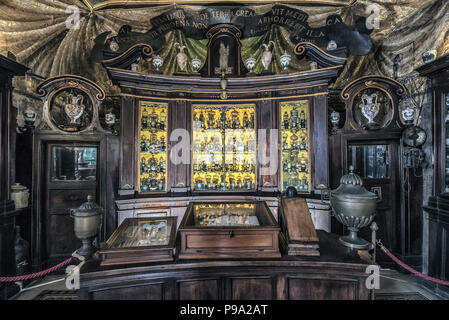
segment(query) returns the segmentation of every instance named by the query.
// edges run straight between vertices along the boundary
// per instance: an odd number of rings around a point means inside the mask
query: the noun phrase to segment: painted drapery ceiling
[[[46,77],[62,74],[77,74],[97,82],[113,95],[114,92],[103,67],[92,53],[99,35],[109,32],[109,36],[115,36],[123,25],[130,25],[133,31],[143,33],[151,29],[151,19],[175,7],[179,7],[193,14],[206,8],[206,5],[169,4],[135,7],[135,1],[121,1],[118,8],[113,1],[81,0],[0,0],[0,53],[5,54],[9,51],[13,53],[19,61],[30,67],[35,74]],[[379,28],[370,33],[374,43],[374,49],[367,56],[354,56],[349,59],[344,71],[335,84],[335,88],[341,88],[352,79],[367,74],[381,74],[392,77],[395,71],[399,76],[410,72],[422,63],[421,54],[428,49],[438,49],[438,56],[449,52],[449,1],[441,0],[374,0],[336,1],[328,0],[329,5],[311,6],[300,4],[284,3],[284,5],[306,11],[309,16],[308,22],[311,27],[322,27],[328,16],[334,14],[340,15],[346,24],[353,25],[358,16],[368,17],[372,14],[371,9],[373,5],[379,8]],[[277,36],[279,42],[290,48],[296,44],[286,41],[285,29],[279,28],[252,44],[253,51],[259,50],[255,46],[271,37]],[[66,12],[69,5],[79,7],[80,19],[79,28],[67,28],[67,20],[73,11]],[[254,10],[261,14],[270,11],[274,4],[253,5]],[[166,35],[167,39],[179,40],[179,34],[173,31]],[[176,52],[166,45],[162,50],[168,57]],[[125,3],[134,5],[129,7]],[[393,66],[396,59],[396,67]]]

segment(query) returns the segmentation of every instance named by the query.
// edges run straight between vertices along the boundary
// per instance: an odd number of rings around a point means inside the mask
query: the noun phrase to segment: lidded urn
[[[349,166],[349,173],[341,178],[339,187],[331,191],[331,205],[337,220],[344,225],[348,227],[349,235],[340,237],[339,240],[345,246],[355,249],[369,249],[371,244],[365,240],[358,237],[357,234],[358,230],[369,225],[372,221],[376,213],[376,205],[378,198],[376,194],[367,190],[363,185],[363,181],[361,177],[354,173],[354,166]]]
[[[74,228],[75,236],[82,241],[82,247],[77,250],[78,254],[86,257],[90,257],[94,253],[96,249],[92,244],[92,242],[97,235],[99,231],[102,221],[102,217],[103,209],[96,204],[92,195],[88,195],[87,199],[88,201],[84,203],[77,209],[70,209],[70,215],[74,220]]]

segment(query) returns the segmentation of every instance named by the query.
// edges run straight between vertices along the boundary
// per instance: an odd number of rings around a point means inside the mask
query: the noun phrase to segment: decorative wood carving
[[[150,45],[146,44],[136,44],[128,49],[117,57],[112,58],[105,60],[102,62],[105,67],[112,67],[122,69],[128,69],[132,64],[136,63],[141,59],[146,59],[151,57],[153,53],[153,49]]]
[[[363,127],[360,119],[361,117],[357,118],[357,113],[362,111],[358,110],[363,103],[370,104],[360,99],[366,93],[365,97],[374,94],[378,97],[382,94],[385,98],[385,117],[387,117],[384,124],[379,124],[378,129],[387,129],[392,130],[397,129],[401,130],[404,126],[400,119],[399,104],[399,100],[405,95],[406,91],[405,87],[400,83],[394,79],[378,75],[362,77],[351,82],[341,91],[341,98],[346,104],[346,121],[342,129],[344,131],[363,131]],[[382,110],[379,113],[380,116]],[[376,101],[371,102],[375,103]]]
[[[90,80],[77,75],[63,75],[48,79],[39,85],[36,90],[37,94],[42,97],[44,103],[42,119],[41,123],[37,129],[37,132],[41,132],[67,134],[80,133],[109,132],[102,128],[99,119],[99,110],[101,103],[105,97],[105,93],[102,88]],[[55,110],[59,110],[59,114],[55,115]],[[85,121],[84,125],[80,124]],[[86,117],[83,121],[83,117]]]
[[[241,44],[240,39],[242,35],[241,31],[236,26],[229,24],[220,24],[210,28],[206,35],[209,40],[207,47],[207,59],[200,73],[204,76],[213,77],[221,76],[222,73],[228,76],[239,76],[244,75],[248,72],[241,58]],[[224,59],[228,61],[226,70],[220,70],[220,48],[223,44],[223,48],[228,48],[228,56]]]

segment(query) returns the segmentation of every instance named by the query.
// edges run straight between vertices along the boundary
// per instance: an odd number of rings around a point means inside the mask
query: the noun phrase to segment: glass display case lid
[[[207,204],[201,203],[203,204],[194,204],[193,208],[194,226],[228,226],[232,227],[239,226],[259,226],[260,224],[259,220],[256,214],[256,206],[252,203],[221,203]]]
[[[107,249],[131,248],[168,246],[173,244],[174,242],[176,223],[176,217],[152,217],[150,218],[127,218],[118,228],[107,242]]]

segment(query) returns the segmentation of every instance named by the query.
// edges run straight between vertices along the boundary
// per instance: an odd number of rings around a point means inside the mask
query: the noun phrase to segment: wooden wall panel
[[[216,300],[221,299],[221,294],[220,292],[221,284],[219,279],[206,279],[204,280],[195,280],[178,282],[178,296],[180,300]]]
[[[230,278],[230,287],[228,290],[227,295],[230,299],[235,300],[270,300],[275,299],[274,288],[274,284],[272,278]]]
[[[120,156],[121,162],[120,166],[121,170],[120,183],[119,189],[123,189],[126,185],[137,187],[135,185],[135,173],[137,169],[135,167],[136,164],[135,159],[135,134],[136,130],[135,127],[138,109],[136,105],[136,100],[128,97],[122,97],[121,124],[121,151]]]
[[[164,288],[162,282],[157,284],[145,285],[134,287],[129,287],[109,289],[100,291],[96,291],[92,293],[92,298],[96,300],[162,300],[163,298]]]
[[[357,299],[357,282],[327,279],[318,279],[296,278],[288,278],[288,300],[346,300],[352,300]]]

